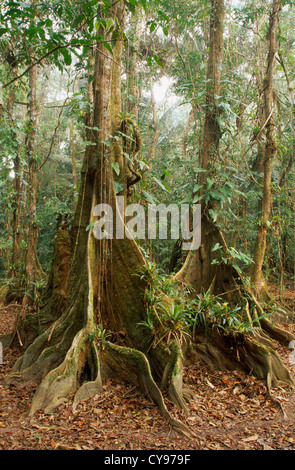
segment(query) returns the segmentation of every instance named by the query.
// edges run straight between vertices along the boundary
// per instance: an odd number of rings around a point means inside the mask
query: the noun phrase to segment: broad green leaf
[[[204,196],[199,195],[195,197],[194,196],[192,203],[195,204],[204,198],[202,197]]]
[[[154,53],[153,57],[156,63],[161,67],[163,67],[163,63],[159,57],[155,54]]]
[[[71,54],[70,52],[67,48],[63,48],[62,50],[61,48],[61,52],[64,58],[65,64],[69,66],[70,64],[71,66],[72,60]]]
[[[164,26],[163,25],[162,29],[165,36],[168,36],[169,34],[169,28]]]
[[[109,43],[105,42],[103,44],[106,49],[113,55],[113,51],[111,45]]]
[[[153,176],[154,181],[165,191],[168,191],[169,193],[169,187],[166,183],[159,180],[158,178],[154,177]]]
[[[209,191],[212,187],[214,183],[214,180],[213,180],[209,178],[207,178],[207,188],[205,188]]]
[[[194,194],[195,193],[198,192],[202,187],[203,189],[203,185],[195,185],[193,189]]]
[[[166,170],[162,168],[161,170],[164,176],[171,177],[171,174]]]
[[[212,249],[211,252],[214,252],[222,248],[222,245],[218,242],[217,242]]]
[[[92,222],[86,227],[86,231],[88,231],[94,226],[96,222],[94,222],[96,221]]]
[[[125,186],[117,181],[114,181],[115,193],[118,195],[123,189],[124,191]]]
[[[155,21],[151,23],[150,28],[150,33],[151,33],[156,29],[157,25],[157,24]]]
[[[210,210],[208,211],[214,223],[215,222],[216,222],[218,214],[212,209],[208,209]]]
[[[111,165],[117,175],[117,177],[120,173],[120,167],[118,162],[114,163],[111,163]]]

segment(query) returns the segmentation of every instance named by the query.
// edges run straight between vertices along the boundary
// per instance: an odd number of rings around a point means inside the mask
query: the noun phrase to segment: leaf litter
[[[281,405],[283,409],[269,397],[265,382],[250,375],[235,371],[221,371],[213,370],[201,363],[195,364],[185,369],[184,386],[193,392],[187,415],[176,409],[165,396],[166,406],[175,417],[184,421],[196,433],[197,439],[185,437],[172,430],[160,414],[158,408],[138,391],[133,385],[109,380],[105,382],[103,392],[73,409],[71,400],[57,408],[54,412],[46,413],[41,410],[32,417],[28,416],[29,406],[37,385],[26,387],[6,386],[4,379],[22,352],[21,346],[5,351],[3,363],[0,367],[0,450],[155,450],[295,450],[295,393],[289,386],[277,387],[273,392],[273,396]],[[14,318],[19,311],[18,306],[0,308],[0,334],[5,334],[12,330]],[[290,370],[295,378],[295,366],[288,362],[290,351],[275,342],[275,347]],[[289,325],[289,329],[295,331],[294,325]]]

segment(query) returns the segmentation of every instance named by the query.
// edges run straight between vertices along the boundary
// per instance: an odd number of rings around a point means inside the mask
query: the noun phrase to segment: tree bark
[[[189,134],[191,129],[191,126],[194,121],[194,114],[193,109],[192,109],[189,114],[183,138],[182,149],[182,157],[186,162],[187,158],[187,150]]]
[[[127,90],[128,94],[127,99],[127,112],[131,117],[132,115],[137,123],[139,119],[139,103],[140,95],[139,82],[138,61],[138,57],[140,44],[142,33],[142,13],[141,9],[137,9],[133,20],[135,24],[134,31],[134,38],[132,44],[132,50],[130,56],[130,65],[128,73],[127,82]]]
[[[152,169],[153,164],[156,154],[156,149],[160,136],[162,127],[160,122],[159,124],[159,122],[157,110],[157,105],[153,89],[153,81],[151,77],[150,79],[151,101],[152,112],[153,126],[153,131],[152,138],[150,146],[149,155],[149,162],[150,172]]]
[[[74,211],[76,207],[76,203],[77,195],[76,197],[77,189],[77,179],[76,162],[75,153],[74,148],[75,150],[74,131],[74,123],[72,118],[69,125],[70,127],[70,156],[72,164],[72,177],[73,181],[74,197]]]
[[[24,306],[32,306],[34,302],[36,289],[37,253],[37,245],[38,231],[36,215],[37,195],[37,179],[36,156],[36,147],[37,117],[37,109],[36,86],[37,72],[36,67],[32,67],[29,72],[29,95],[28,99],[29,105],[29,121],[26,142],[26,146],[28,162],[28,186],[27,199],[28,223],[28,230],[27,245],[25,263],[25,279],[26,287],[23,302]]]
[[[203,140],[202,163],[202,169],[209,170],[209,166],[218,156],[219,143],[221,134],[218,119],[220,112],[218,105],[218,99],[221,93],[221,79],[224,48],[224,36],[223,36],[225,16],[225,6],[223,0],[211,0],[211,7],[210,30],[209,50],[209,54],[207,70],[207,104]]]
[[[264,162],[264,175],[263,196],[261,213],[261,217],[259,223],[254,254],[254,261],[251,274],[251,281],[256,292],[257,297],[260,298],[266,290],[266,284],[263,273],[263,264],[266,250],[267,226],[270,217],[272,201],[272,191],[271,186],[273,165],[277,155],[277,146],[274,131],[275,128],[273,116],[274,97],[274,76],[275,56],[277,49],[277,27],[282,6],[281,1],[275,0],[273,4],[273,10],[270,19],[268,34],[268,54],[267,67],[264,82],[264,90],[263,94],[264,100],[264,115],[268,121],[266,127],[266,140]]]
[[[221,75],[224,51],[223,48],[224,43],[223,36],[225,16],[225,6],[223,1],[212,0],[211,5],[209,51],[207,70],[207,105],[204,125],[203,144],[201,159],[202,169],[205,170],[200,179],[200,184],[206,185],[206,178],[214,171],[212,164],[218,160],[218,151],[221,134],[218,119],[220,112],[218,108],[218,98],[221,93]],[[202,228],[201,245],[200,249],[189,253],[183,267],[177,275],[177,278],[182,279],[199,292],[203,289],[207,290],[211,284],[216,272],[216,267],[212,265],[212,248],[217,243],[224,243],[220,233],[213,223],[208,213],[209,207],[202,200]],[[223,291],[224,282],[221,283],[218,289]],[[226,282],[227,277],[223,280]]]
[[[13,278],[19,273],[20,259],[21,255],[20,244],[20,227],[21,205],[22,170],[20,160],[19,150],[17,149],[14,156],[13,163],[14,176],[13,183],[14,196],[12,208],[12,251],[10,271],[9,275]],[[8,121],[12,129],[15,125],[14,120],[14,115],[13,110],[16,99],[16,97],[13,84],[10,88],[7,104]],[[13,76],[17,76],[17,70],[13,70]],[[16,139],[15,131],[12,134],[12,138]]]

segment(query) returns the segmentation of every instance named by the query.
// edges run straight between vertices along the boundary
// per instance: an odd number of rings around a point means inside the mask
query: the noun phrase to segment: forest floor
[[[73,411],[71,400],[51,413],[38,412],[32,417],[28,416],[28,410],[35,388],[6,386],[4,379],[17,359],[22,353],[21,346],[4,352],[3,363],[0,367],[0,450],[164,450],[168,451],[221,450],[295,450],[295,393],[289,386],[279,386],[273,390],[274,400],[269,397],[265,383],[250,375],[234,372],[213,370],[200,363],[187,368],[185,372],[185,386],[194,391],[194,398],[191,402],[188,416],[183,416],[181,412],[176,412],[169,401],[165,398],[167,406],[174,416],[186,422],[196,434],[195,438],[187,438],[171,429],[154,404],[147,400],[131,385],[109,381],[105,383],[103,393],[80,405]],[[0,335],[12,331],[15,316],[21,307],[12,305],[0,308]],[[290,350],[275,343],[275,347],[295,379],[295,365],[290,363]],[[289,291],[285,300],[295,307],[295,293]],[[295,325],[289,325],[288,330],[295,332]]]

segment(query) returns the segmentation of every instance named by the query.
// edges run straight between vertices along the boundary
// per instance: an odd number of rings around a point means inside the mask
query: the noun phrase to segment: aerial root
[[[288,346],[291,341],[295,340],[295,336],[289,332],[277,326],[273,323],[267,318],[263,309],[260,303],[256,298],[254,294],[247,289],[247,294],[250,298],[250,301],[254,307],[253,309],[254,315],[253,320],[250,316],[250,321],[252,320],[257,322],[260,326],[262,332],[266,334],[269,338],[279,341],[283,345]],[[246,311],[248,310],[249,315],[249,303],[247,300],[248,306],[248,309],[246,305]]]
[[[279,341],[282,345],[287,346],[293,341],[295,340],[295,336],[290,333],[287,331],[272,324],[269,320],[265,319],[264,319],[262,320],[261,321],[261,325],[263,329],[269,336],[275,340]]]
[[[295,388],[295,384],[288,370],[277,353],[270,347],[262,343],[258,340],[254,337],[244,337],[243,347],[240,350],[240,361],[246,365],[249,370],[253,370],[254,374],[259,378],[266,380],[268,391],[282,383],[288,385],[292,388]]]
[[[23,354],[16,362],[10,373],[5,380],[7,384],[22,384],[34,382],[39,384],[49,372],[57,367],[63,362],[64,358],[72,343],[72,339],[81,328],[81,321],[79,317],[79,312],[81,311],[83,298],[79,295],[80,291],[77,289],[75,298],[72,303],[59,319],[55,321],[36,337],[25,349]]]
[[[287,418],[287,415],[280,400],[279,400],[272,395],[270,389],[268,392],[268,396],[273,403],[277,405],[280,409],[285,419]]]

